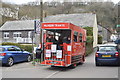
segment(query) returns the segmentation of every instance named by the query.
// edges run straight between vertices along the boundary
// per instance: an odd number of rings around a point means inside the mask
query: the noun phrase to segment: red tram
[[[81,27],[74,25],[70,23],[42,23],[43,36],[43,40],[44,46],[43,44],[44,50],[44,60],[41,64],[53,66],[61,66],[65,67],[72,66],[76,66],[77,63],[83,63],[85,60],[85,56],[86,50],[85,46],[87,45],[85,44],[86,38],[86,30],[81,28]],[[48,38],[52,38],[53,39],[48,39]]]

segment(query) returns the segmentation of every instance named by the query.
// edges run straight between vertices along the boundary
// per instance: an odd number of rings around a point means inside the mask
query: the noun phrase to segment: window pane
[[[15,47],[16,51],[21,51],[21,49],[17,47]]]
[[[7,38],[9,38],[9,33],[8,32],[4,32],[4,36],[5,40]]]
[[[12,48],[8,48],[8,51],[16,51],[15,48],[11,47]]]
[[[102,46],[104,47],[99,47],[99,51],[103,51],[107,52],[112,51],[116,51],[116,47],[110,46]]]

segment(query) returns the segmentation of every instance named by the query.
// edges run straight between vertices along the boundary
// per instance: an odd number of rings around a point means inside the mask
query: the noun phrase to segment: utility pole
[[[43,17],[43,0],[40,0],[40,25],[41,23],[40,27],[42,27]],[[42,35],[43,37],[43,32],[41,28],[40,41],[42,48],[41,60],[40,61],[41,63],[44,59],[44,54],[43,51],[44,53],[43,49],[44,51],[43,47],[44,43],[43,44],[43,39]]]
[[[42,26],[43,18],[43,2],[44,1],[40,0],[40,23]],[[41,28],[40,40],[41,43],[42,41],[42,30]]]
[[[40,21],[42,24],[43,20],[43,2],[44,1],[40,0]]]

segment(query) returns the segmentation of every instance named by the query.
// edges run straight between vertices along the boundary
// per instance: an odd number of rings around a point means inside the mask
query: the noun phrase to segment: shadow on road
[[[72,66],[66,67],[61,67],[54,66],[46,68],[46,70],[50,70],[57,71],[64,71],[62,72],[66,71],[69,71],[75,69],[75,68],[70,67]],[[82,66],[82,64],[78,64],[76,67],[76,68]]]

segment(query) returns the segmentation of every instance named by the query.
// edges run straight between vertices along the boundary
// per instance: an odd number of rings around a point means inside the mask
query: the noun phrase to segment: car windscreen
[[[4,48],[0,47],[0,52],[4,51]]]
[[[100,52],[113,52],[117,50],[115,46],[100,46],[99,49]]]

